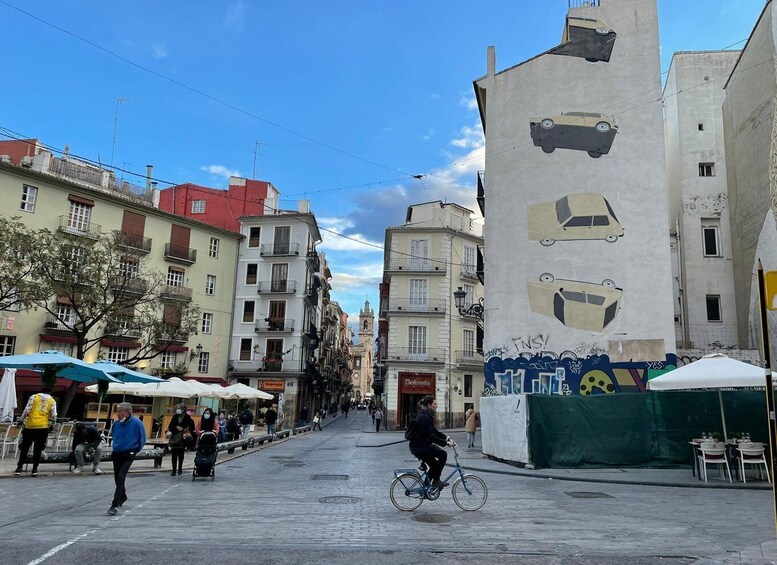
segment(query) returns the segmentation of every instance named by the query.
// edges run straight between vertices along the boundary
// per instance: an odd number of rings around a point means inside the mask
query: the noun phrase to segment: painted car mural
[[[528,221],[529,239],[540,243],[546,247],[558,241],[579,240],[604,240],[613,244],[625,233],[607,199],[601,193],[584,193],[565,196],[559,200],[534,204],[528,207]]]
[[[601,284],[561,279],[556,280],[552,274],[544,273],[537,279],[529,279],[527,283],[531,312],[555,318],[566,327],[593,332],[602,332],[615,318],[618,312],[623,289],[616,288],[614,281],[606,278]]]
[[[561,44],[548,52],[552,54],[578,57],[590,62],[609,62],[614,46],[617,34],[605,24],[599,20],[591,18],[568,16]]]
[[[600,113],[580,112],[567,112],[554,116],[532,118],[530,122],[530,130],[534,145],[541,147],[545,153],[551,153],[557,149],[567,149],[585,151],[593,158],[598,158],[602,155],[609,153],[618,129],[613,118]]]

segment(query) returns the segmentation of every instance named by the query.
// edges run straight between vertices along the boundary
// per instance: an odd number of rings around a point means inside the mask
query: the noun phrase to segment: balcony
[[[445,275],[447,268],[447,261],[443,258],[424,258],[404,256],[393,258],[389,261],[388,272],[403,272],[414,273],[419,272]]]
[[[136,296],[145,294],[148,289],[148,282],[144,279],[135,277],[131,278],[126,278],[123,276],[118,276],[113,279],[111,286],[114,293],[120,295]]]
[[[292,256],[299,255],[299,243],[288,243],[284,243],[262,244],[260,247],[260,255],[264,257],[271,257]]]
[[[125,320],[121,320],[107,325],[104,332],[104,337],[117,337],[130,339],[134,340],[142,338],[142,333],[140,329],[131,327],[132,321],[130,318]]]
[[[68,326],[72,327],[76,322],[74,314],[64,320],[55,315],[48,314],[44,323],[44,334],[72,334],[73,332]],[[64,323],[67,322],[68,325]]]
[[[255,327],[255,332],[295,332],[295,322],[293,319],[283,318],[266,318],[263,320],[257,320]]]
[[[165,259],[171,261],[190,265],[196,262],[197,256],[197,250],[185,246],[177,245],[170,243],[165,243]]]
[[[390,348],[384,360],[390,362],[430,363],[437,363],[441,364],[445,363],[447,355],[445,348],[427,348],[424,350],[417,348],[398,348],[394,347]]]
[[[419,301],[418,299],[404,298],[394,298],[389,300],[388,312],[401,312],[435,314],[444,314],[446,311],[446,299],[428,299],[424,301]]]
[[[484,284],[484,256],[480,245],[477,248],[477,257],[476,274],[481,284]]]
[[[315,272],[320,271],[320,259],[316,251],[308,251],[307,256],[307,260],[308,266],[311,271]]]
[[[229,369],[230,373],[256,373],[262,371],[262,363],[260,359],[250,359],[246,360],[234,359],[229,361]]]
[[[472,281],[479,281],[476,265],[463,265],[461,270],[460,277],[465,280]]]
[[[132,252],[146,254],[150,253],[152,245],[152,239],[144,236],[120,232],[115,233],[115,242],[117,246],[122,247]]]
[[[477,171],[477,195],[476,199],[481,213],[481,215],[485,216],[485,171]]]
[[[457,364],[462,365],[476,366],[482,368],[484,361],[483,354],[473,350],[457,350],[455,353],[455,360]]]
[[[63,215],[59,217],[59,224],[58,231],[67,234],[97,240],[101,234],[101,225],[95,224],[90,222],[80,221],[72,219],[67,215]]]
[[[166,285],[162,291],[161,295],[162,299],[187,301],[188,302],[192,300],[193,292],[191,288],[173,285]]]
[[[188,342],[189,335],[182,332],[180,326],[173,324],[166,324],[162,329],[161,333],[155,336],[155,341],[158,343],[182,344]]]
[[[297,281],[293,280],[273,280],[271,281],[262,281],[258,282],[257,294],[295,294],[297,287]]]

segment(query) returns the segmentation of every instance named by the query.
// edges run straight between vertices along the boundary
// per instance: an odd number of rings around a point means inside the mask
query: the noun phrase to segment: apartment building
[[[57,157],[34,140],[0,142],[0,193],[4,196],[0,210],[6,217],[17,216],[32,229],[46,228],[72,240],[74,246],[88,246],[105,234],[114,233],[121,248],[144,261],[147,269],[163,276],[167,286],[158,307],[160,318],[175,327],[175,304],[183,301],[199,307],[201,317],[197,334],[190,335],[188,340],[167,342],[155,358],[137,363],[138,370],[167,375],[192,376],[202,381],[225,382],[229,357],[229,336],[232,326],[235,273],[240,236],[235,233],[160,210],[156,207],[158,195],[149,182],[143,187],[115,179],[113,172],[66,154]],[[74,336],[63,325],[73,321],[72,306],[64,302],[57,305],[57,316],[48,315],[40,309],[16,312],[4,311],[0,334],[0,354],[7,355],[54,349],[73,355]],[[93,361],[100,357],[122,364],[140,344],[129,323],[120,327],[97,326],[90,335],[100,337],[100,347],[89,350],[85,360]],[[39,378],[20,379],[20,388],[39,386]]]
[[[302,406],[307,406],[310,412],[320,406],[323,380],[319,367],[319,348],[323,336],[321,331],[324,291],[328,285],[321,254],[316,251],[316,245],[322,241],[315,217],[304,204],[300,211],[280,211],[260,216],[240,217],[240,232],[243,236],[238,255],[237,282],[235,289],[235,312],[231,338],[233,355],[229,372],[231,378],[274,395],[283,412],[285,421],[296,421]]]
[[[408,208],[405,224],[386,230],[383,280],[381,284],[377,363],[373,389],[384,408],[389,429],[401,429],[414,417],[421,397],[429,393],[438,399],[440,424],[449,427],[463,425],[465,409],[472,405],[477,411],[483,390],[483,358],[479,339],[481,319],[475,315],[461,315],[454,306],[454,293],[460,289],[465,293],[465,306],[470,306],[483,296],[483,289],[477,275],[477,249],[483,242],[479,227],[472,222],[472,211],[456,204],[436,201],[413,205]]]
[[[488,48],[487,74],[473,82],[486,140],[484,199],[485,204],[486,386],[490,394],[532,392],[563,394],[592,394],[644,390],[650,371],[675,362],[675,335],[661,92],[657,12],[655,0],[598,0],[571,3],[565,22],[560,22],[560,45],[498,72],[495,49]]]

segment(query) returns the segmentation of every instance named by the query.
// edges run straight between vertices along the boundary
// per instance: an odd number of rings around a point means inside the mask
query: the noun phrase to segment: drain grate
[[[310,480],[349,480],[349,475],[334,475],[322,474],[319,474],[311,476]]]
[[[317,502],[324,504],[355,504],[363,501],[361,498],[353,496],[331,496],[327,497],[317,498]]]
[[[291,461],[287,461],[289,462],[285,462],[282,464],[286,467],[301,467],[305,466],[305,462]]]
[[[608,494],[601,492],[591,492],[580,491],[576,492],[564,492],[569,496],[575,498],[587,499],[600,498],[616,498]]]
[[[436,524],[447,523],[452,521],[452,517],[447,515],[439,514],[421,514],[412,517],[412,520],[419,522],[426,523],[431,523]]]
[[[295,456],[283,456],[273,455],[275,456],[270,456],[269,459],[280,460],[291,460],[295,459]]]

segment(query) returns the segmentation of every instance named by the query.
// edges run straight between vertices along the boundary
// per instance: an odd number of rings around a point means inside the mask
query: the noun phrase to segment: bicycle
[[[422,461],[419,469],[394,469],[394,478],[390,487],[390,499],[394,506],[401,511],[412,511],[419,507],[424,500],[437,500],[441,493],[442,489],[431,486],[428,474],[428,466]],[[451,493],[454,501],[463,511],[474,511],[480,509],[488,499],[488,491],[485,482],[476,475],[469,473],[464,473],[458,459],[457,445],[453,442],[452,446],[455,460],[455,467],[442,482],[449,482],[456,474],[460,475],[451,486]]]

